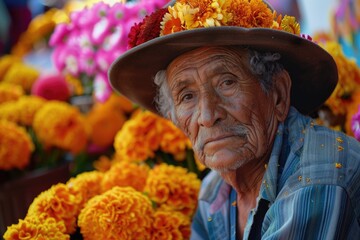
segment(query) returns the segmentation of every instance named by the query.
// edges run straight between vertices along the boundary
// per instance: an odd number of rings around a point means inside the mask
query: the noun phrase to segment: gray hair
[[[266,52],[264,53],[253,50],[249,50],[250,65],[250,69],[253,74],[257,76],[263,90],[267,93],[272,89],[273,84],[272,77],[277,73],[284,69],[282,65],[278,61],[282,56],[278,53],[274,53]],[[169,118],[173,121],[175,121],[174,113],[173,102],[170,89],[166,77],[166,70],[159,70],[155,76],[154,82],[157,87],[157,93],[154,100],[158,112],[164,117]]]

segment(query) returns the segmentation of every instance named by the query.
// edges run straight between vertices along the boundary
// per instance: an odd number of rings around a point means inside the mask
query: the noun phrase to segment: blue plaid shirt
[[[257,201],[257,207],[250,212],[245,229],[243,239],[337,239],[360,239],[360,143],[340,132],[334,131],[324,127],[315,125],[312,119],[302,115],[293,108],[291,108],[285,123],[279,125],[273,148]],[[236,199],[236,193],[216,172],[211,171],[203,181],[199,197],[198,208],[193,221],[191,239],[195,240],[206,239],[220,240],[229,239],[236,239],[236,204],[232,204]]]

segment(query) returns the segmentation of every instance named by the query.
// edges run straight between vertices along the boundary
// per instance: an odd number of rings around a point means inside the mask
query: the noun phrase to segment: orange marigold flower
[[[6,82],[16,84],[22,86],[23,88],[26,92],[30,92],[31,89],[34,82],[36,81],[40,74],[38,70],[30,66],[23,63],[14,63],[9,69],[6,73],[3,79],[3,82]]]
[[[144,164],[139,164],[122,161],[113,165],[110,170],[105,173],[101,183],[102,187],[102,191],[104,192],[116,186],[124,187],[128,186],[132,187],[138,191],[143,191],[145,185],[149,170],[150,170],[148,166]]]
[[[191,230],[190,229],[190,224],[191,222],[189,217],[179,212],[171,212],[159,210],[154,213],[154,218],[152,226],[152,240],[182,239],[189,239]]]
[[[0,120],[0,169],[7,170],[14,168],[21,169],[28,165],[30,160],[31,154],[34,149],[34,146],[30,136],[29,136],[24,128],[16,125],[17,124],[4,120]]]
[[[101,182],[103,178],[103,173],[98,171],[93,171],[89,172],[84,172],[79,174],[75,177],[71,178],[66,184],[66,185],[69,189],[71,193],[79,199],[80,208],[84,208],[83,207],[88,200],[97,195],[101,193]]]
[[[151,170],[150,170],[149,174],[144,191],[148,193],[150,199],[157,203],[161,208],[162,204],[167,206],[175,211],[179,211],[191,217],[197,205],[197,198],[200,187],[201,182],[194,173],[187,172],[187,169],[164,164],[157,165]]]
[[[251,9],[250,5],[248,1],[238,0],[234,1],[230,1],[227,3],[230,14],[230,18],[229,25],[235,26],[239,26],[247,28],[251,28],[250,14],[251,16]]]
[[[124,160],[131,161],[144,161],[149,158],[153,158],[155,156],[154,151],[158,149],[160,143],[161,137],[158,133],[159,123],[159,117],[156,115],[148,111],[147,111],[137,114],[131,119],[126,122],[125,123],[120,131],[116,134],[114,142],[114,146],[117,155],[121,156]]]
[[[22,87],[18,85],[4,82],[0,82],[0,104],[9,101],[13,101],[17,100],[22,96],[24,95],[24,91]]]
[[[16,101],[10,101],[8,102],[7,102],[0,104],[0,120],[5,120],[10,121],[15,123],[19,123],[20,121],[20,110]]]
[[[1,81],[10,67],[15,63],[21,62],[21,60],[20,58],[13,55],[5,55],[0,58],[0,81]]]
[[[298,22],[296,22],[296,18],[292,16],[289,16],[285,15],[282,20],[281,23],[281,29],[285,31],[293,34],[298,35],[300,34],[300,26]]]
[[[335,89],[331,95],[325,103],[332,111],[336,115],[342,115],[346,114],[348,105],[352,104],[352,97],[353,93],[360,90],[360,70],[356,64],[355,60],[346,57],[343,52],[340,44],[336,42],[330,41],[320,45],[331,54],[334,59],[337,66],[338,72],[338,81],[337,85]]]
[[[39,194],[34,200],[30,206],[26,217],[37,217],[44,213],[44,218],[54,218],[58,222],[64,222],[66,229],[65,233],[70,234],[74,233],[76,228],[76,219],[78,215],[80,210],[79,205],[82,199],[79,199],[71,193],[71,190],[64,184],[60,183],[53,186],[49,189]]]
[[[38,97],[33,95],[29,95],[27,96],[23,96],[18,99],[17,104],[19,115],[19,122],[23,125],[30,126],[33,124],[33,120],[36,113],[41,107],[43,107],[46,102],[46,100],[40,97]]]
[[[106,102],[106,104],[111,106],[112,108],[118,110],[116,111],[121,111],[127,113],[131,113],[135,109],[135,105],[128,99],[124,96],[113,93],[110,97]]]
[[[251,10],[250,19],[251,28],[252,27],[260,27],[269,28],[272,26],[273,22],[273,13],[268,7],[262,0],[250,0],[249,2]]]
[[[20,219],[19,222],[8,227],[7,230],[3,236],[5,240],[26,240],[24,239],[41,240],[49,239],[56,240],[69,240],[71,235],[65,234],[66,228],[63,222],[59,222],[52,218],[45,218],[41,216],[31,216],[33,217],[28,217],[24,220]]]
[[[153,210],[150,200],[143,194],[130,187],[115,187],[110,190],[89,200],[89,201],[79,215],[78,224],[83,237],[89,240],[108,239],[106,240],[125,239],[150,239]]]
[[[161,128],[159,134],[161,137],[160,148],[165,152],[173,154],[177,161],[178,160],[184,160],[186,153],[186,149],[191,147],[191,144],[189,139],[185,136],[183,132],[179,129],[171,122],[165,119],[161,119],[159,120],[163,122],[160,126]]]
[[[101,172],[105,172],[109,170],[111,168],[112,162],[107,156],[101,156],[95,161],[94,161],[93,165],[96,170]]]
[[[122,127],[126,120],[124,113],[119,110],[117,110],[111,105],[107,103],[102,104],[98,103],[93,107],[87,115],[86,119],[89,125],[91,130],[90,139],[95,145],[102,147],[106,147],[112,145],[116,134]]]
[[[36,114],[34,119],[33,126],[35,132],[40,141],[44,143],[45,145],[58,147],[65,150],[68,150],[75,154],[83,150],[87,142],[87,136],[86,121],[78,109],[64,102],[54,101],[48,101]]]

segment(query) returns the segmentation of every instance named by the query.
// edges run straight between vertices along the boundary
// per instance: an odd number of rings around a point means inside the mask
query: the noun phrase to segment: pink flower
[[[85,73],[90,76],[94,75],[96,71],[95,57],[95,53],[91,50],[85,50],[81,52],[80,55],[78,59],[79,63],[79,71]]]
[[[359,109],[357,113],[352,117],[351,126],[353,133],[354,133],[354,137],[359,141],[360,141],[360,106],[359,104]]]
[[[119,3],[115,3],[109,10],[108,16],[111,21],[113,22],[117,22],[117,23],[123,20],[127,20],[125,18],[126,15],[127,17],[128,13],[126,13],[126,4],[125,4],[118,2]]]
[[[49,100],[54,100],[65,101],[69,99],[70,95],[70,91],[64,76],[59,73],[48,73],[40,76],[33,85],[32,88],[32,94],[38,96],[42,97]]]
[[[94,95],[96,100],[103,103],[104,102],[109,98],[112,92],[112,89],[110,85],[106,74],[102,73],[103,74],[98,74],[95,76],[94,83]]]
[[[103,49],[107,51],[111,51],[115,49],[120,47],[121,49],[122,41],[125,41],[126,37],[123,30],[124,30],[122,26],[117,26],[115,27],[114,27],[111,34],[107,35],[102,44]]]
[[[68,35],[71,31],[72,29],[72,25],[64,24],[66,23],[62,23],[58,25],[57,25],[49,41],[50,46],[54,47],[55,46],[66,43],[66,39]]]
[[[301,33],[300,35],[301,37],[310,41],[312,41],[312,37],[310,35]]]
[[[91,35],[92,42],[96,44],[101,44],[104,40],[106,36],[110,34],[111,30],[111,26],[112,27],[110,22],[109,19],[105,18],[103,18],[95,24]]]
[[[101,49],[96,52],[95,62],[96,61],[97,68],[101,70],[103,72],[107,72],[111,64],[116,58],[116,57],[120,56],[121,53],[116,53],[118,54],[114,55],[113,52],[106,51],[102,49]]]

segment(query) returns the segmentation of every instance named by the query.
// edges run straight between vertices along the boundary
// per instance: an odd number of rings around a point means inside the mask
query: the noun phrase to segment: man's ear
[[[273,76],[273,80],[274,84],[273,87],[273,93],[275,109],[275,115],[277,118],[279,122],[283,122],[286,118],[290,107],[290,95],[291,83],[291,79],[287,71],[283,70]]]

